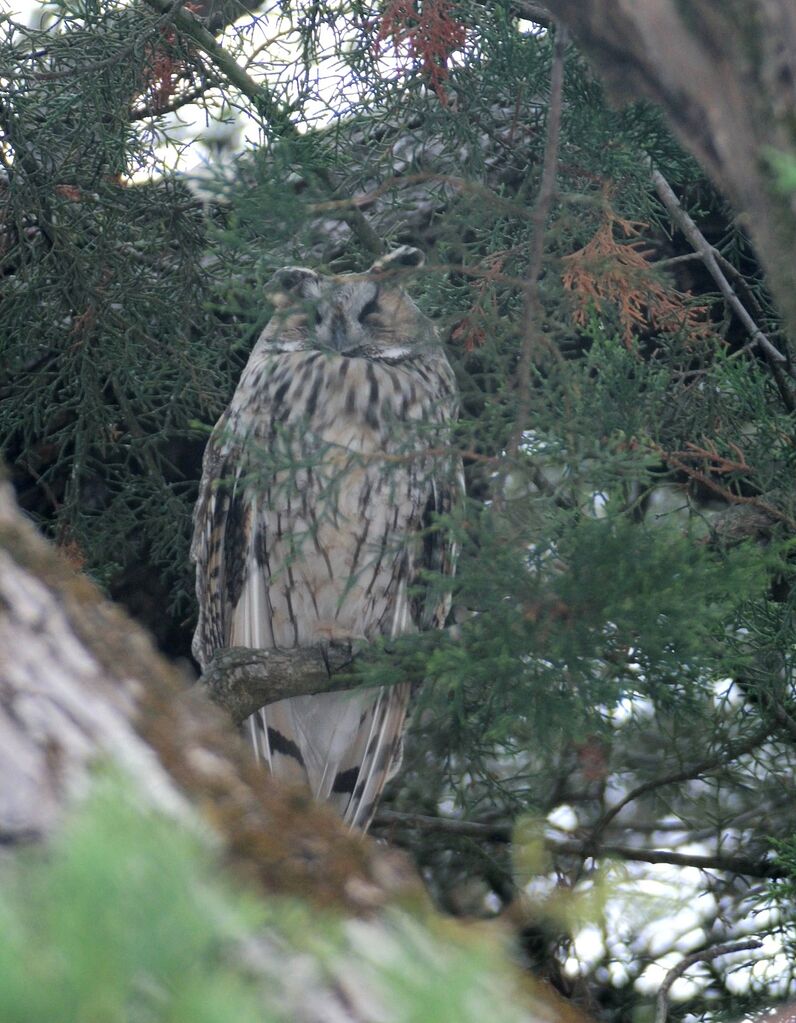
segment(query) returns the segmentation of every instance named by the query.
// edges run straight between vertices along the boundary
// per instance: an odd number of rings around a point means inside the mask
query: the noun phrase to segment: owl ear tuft
[[[381,257],[370,267],[368,273],[383,273],[404,268],[417,268],[425,263],[425,255],[421,250],[407,245],[403,245]]]
[[[293,304],[298,300],[308,297],[308,285],[317,282],[318,276],[315,272],[307,268],[290,266],[279,269],[265,285],[265,293],[276,308],[284,308]]]

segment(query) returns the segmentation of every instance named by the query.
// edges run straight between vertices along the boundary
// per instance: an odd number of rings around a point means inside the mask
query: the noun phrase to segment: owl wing
[[[194,530],[190,554],[196,566],[196,590],[199,612],[197,625],[193,639],[192,652],[203,669],[207,665],[216,649],[227,646],[229,642],[231,612],[240,598],[248,571],[247,552],[250,546],[250,518],[244,497],[241,476],[244,467],[241,446],[235,435],[233,414],[228,409],[216,425],[205,449],[199,495],[194,511]]]
[[[410,684],[299,697],[272,704],[253,714],[249,721],[254,748],[275,775],[287,781],[308,783],[315,797],[330,803],[349,826],[367,829],[384,787],[400,768],[404,725],[411,694]],[[461,497],[460,471],[435,477],[424,474],[425,486],[405,489],[412,494],[411,506],[404,505],[406,543],[391,552],[378,576],[377,588],[389,597],[382,609],[378,632],[388,636],[442,627],[450,608],[450,594],[438,576],[452,576],[457,552],[449,530],[437,519],[450,513]],[[236,626],[256,644],[269,645],[272,630],[262,616],[269,582],[263,578],[263,566],[272,564],[272,508],[262,507],[252,528],[266,540],[259,567],[252,565],[236,615]],[[368,487],[371,503],[380,498]]]
[[[454,575],[458,550],[448,523],[441,521],[460,504],[464,493],[464,478],[459,460],[446,471],[428,480],[428,495],[423,506],[421,491],[415,527],[418,535],[416,556],[407,558],[396,579],[397,601],[407,606],[396,608],[396,620],[409,619],[408,627],[400,631],[412,632],[443,628],[451,607],[451,591],[442,579]],[[404,723],[412,691],[411,684],[400,684],[378,690],[378,699],[368,707],[361,723],[359,744],[351,749],[350,764],[341,766],[337,786],[347,776],[356,781],[349,801],[342,812],[344,820],[364,830],[369,826],[384,787],[400,770],[403,754]]]
[[[461,503],[464,493],[464,477],[461,462],[457,459],[447,472],[432,477],[428,499],[421,521],[422,549],[418,559],[410,595],[412,619],[418,631],[443,628],[450,612],[452,597],[449,589],[442,580],[454,576],[459,549],[449,523],[444,521]]]

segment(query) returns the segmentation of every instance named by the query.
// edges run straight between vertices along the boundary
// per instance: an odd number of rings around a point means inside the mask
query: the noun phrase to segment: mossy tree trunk
[[[10,847],[47,837],[73,801],[85,793],[90,772],[98,763],[111,762],[132,779],[148,803],[184,820],[208,820],[221,837],[230,858],[262,888],[355,912],[369,911],[400,894],[420,892],[413,869],[398,854],[386,854],[373,843],[348,833],[331,812],[298,793],[276,786],[255,763],[227,717],[156,653],[148,636],[121,611],[106,601],[86,577],[75,572],[18,512],[8,483],[0,483],[0,843]]]

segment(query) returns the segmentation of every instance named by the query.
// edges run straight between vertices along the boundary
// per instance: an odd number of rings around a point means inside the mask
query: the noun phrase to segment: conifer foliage
[[[380,249],[406,242],[425,248],[428,264],[407,286],[445,338],[462,394],[462,420],[454,443],[465,459],[468,499],[445,523],[462,542],[454,595],[459,628],[434,639],[406,638],[371,670],[373,681],[401,680],[400,659],[423,674],[404,769],[375,827],[413,852],[441,906],[459,914],[511,916],[532,966],[590,1009],[629,1019],[680,957],[756,933],[765,948],[709,961],[686,991],[683,1010],[699,1016],[772,1002],[791,988],[794,734],[792,593],[794,385],[787,339],[751,246],[727,205],[648,104],[610,108],[590,67],[552,22],[522,20],[535,5],[437,1],[267,4],[244,16],[232,4],[56,0],[32,18],[1,21],[0,93],[0,438],[22,504],[75,563],[128,605],[172,655],[187,655],[194,612],[188,546],[202,447],[269,312],[262,286],[277,267],[293,263],[341,272],[365,268]],[[663,186],[673,189],[691,219],[674,211]],[[784,161],[780,188],[793,190],[793,168]],[[695,252],[690,223],[713,255]],[[640,899],[654,883],[667,899]]]

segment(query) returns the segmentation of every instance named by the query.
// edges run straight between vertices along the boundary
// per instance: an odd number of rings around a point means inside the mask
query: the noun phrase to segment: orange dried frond
[[[687,442],[683,450],[667,452],[667,457],[677,459],[682,463],[697,465],[702,471],[722,475],[742,474],[747,475],[754,474],[757,470],[750,466],[742,449],[735,443],[731,441],[721,441],[722,446],[730,448],[732,456],[720,453],[716,441],[704,437],[701,445],[691,442]]]
[[[416,0],[389,0],[385,7],[377,35],[377,43],[391,38],[396,46],[405,40],[411,32],[411,26],[416,25],[419,20],[419,16],[416,5]]]
[[[178,39],[173,29],[165,27],[160,30],[161,41],[149,47],[146,53],[146,63],[144,71],[145,81],[145,91],[149,93],[152,101],[152,106],[155,112],[164,109],[176,90],[179,79],[186,69],[185,61],[180,57],[175,57],[171,50]],[[190,1],[181,5],[192,13],[200,13],[201,5]]]
[[[147,91],[151,97],[153,108],[156,112],[163,109],[175,92],[180,71],[182,70],[182,62],[175,61],[172,55],[158,46],[151,55],[146,69]]]
[[[451,333],[451,340],[463,344],[465,351],[469,353],[482,346],[486,340],[487,334],[482,316],[479,316],[480,309],[474,308],[454,327]]]
[[[564,257],[563,285],[571,294],[574,302],[573,319],[578,326],[585,326],[592,310],[599,312],[607,305],[617,309],[625,346],[632,348],[634,332],[638,329],[653,329],[669,333],[684,330],[694,339],[704,339],[715,335],[705,305],[695,306],[689,293],[680,291],[660,279],[650,261],[651,251],[645,248],[640,236],[646,224],[618,217],[607,204],[603,222],[586,246]],[[616,241],[614,226],[619,228],[630,241]]]
[[[94,305],[88,304],[81,313],[75,315],[72,320],[69,333],[78,341],[83,341],[92,333],[97,321],[97,311]]]
[[[486,341],[490,327],[490,322],[494,322],[496,308],[493,291],[487,291],[489,286],[502,271],[506,256],[502,253],[493,253],[481,262],[485,268],[482,277],[473,285],[477,296],[469,311],[456,325],[451,332],[451,340],[463,344],[466,351],[470,352],[479,347]]]
[[[382,15],[375,43],[377,50],[380,43],[390,38],[399,54],[402,49],[408,61],[420,63],[423,72],[429,79],[432,88],[442,103],[447,105],[447,94],[443,85],[449,76],[448,61],[456,50],[462,48],[466,40],[466,27],[452,16],[453,4],[448,0],[423,0],[422,6],[418,9],[417,0],[389,0]]]

